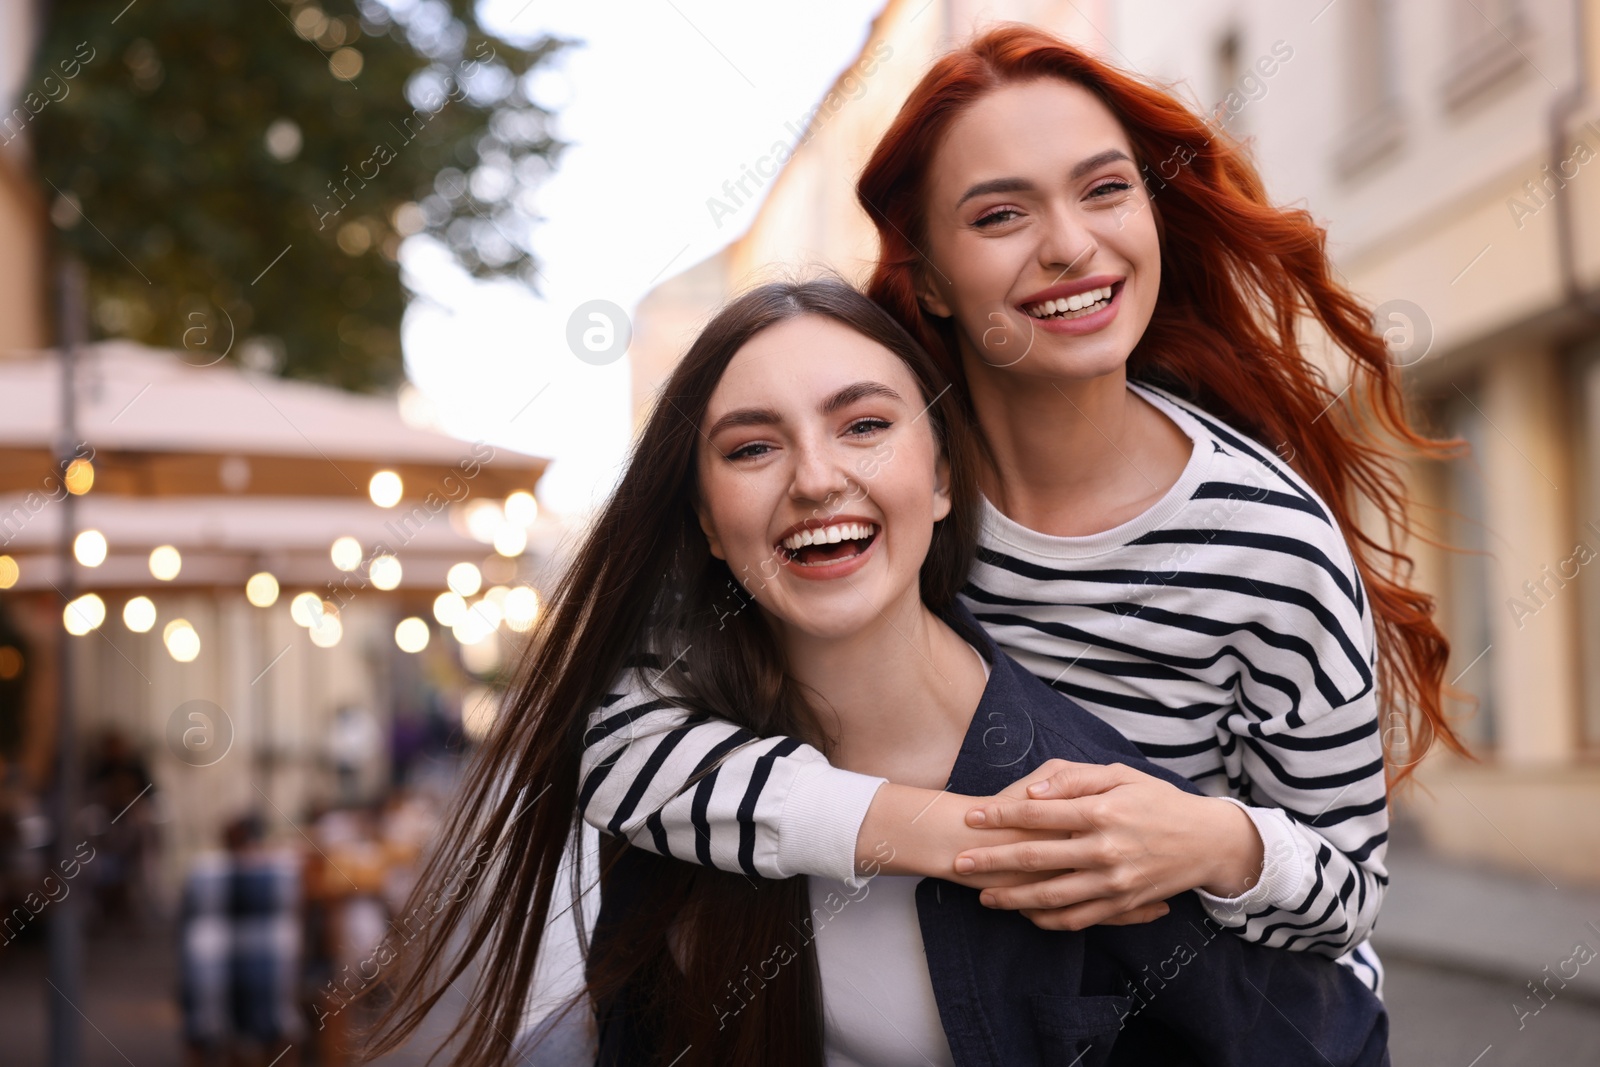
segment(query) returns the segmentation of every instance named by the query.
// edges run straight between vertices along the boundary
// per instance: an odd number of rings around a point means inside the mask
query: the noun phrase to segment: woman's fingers
[[[1039,928],[1049,930],[1082,930],[1094,925],[1130,925],[1154,920],[1168,913],[1170,909],[1164,901],[1157,901],[1124,911],[1125,905],[1106,899],[1099,899],[1069,907],[1044,910],[1024,909],[1020,912]]]
[[[1164,901],[1156,901],[1101,920],[1099,924],[1116,926],[1140,924],[1158,919],[1170,913],[1170,906]]]
[[[973,848],[958,855],[954,863],[954,870],[959,875],[983,874],[995,872],[1035,872],[1062,871],[1098,865],[1104,850],[1087,838],[1063,837]]]
[[[1103,871],[1069,871],[1058,876],[1017,885],[983,889],[979,900],[986,906],[998,909],[1023,911],[1028,910],[1049,911],[1066,909],[1091,902],[1098,905],[1096,917],[1082,924],[1088,926],[1142,901],[1129,900],[1129,894],[1121,891]],[[1078,929],[1082,926],[1058,927]]]
[[[1076,763],[1053,758],[999,793],[991,802],[968,811],[968,824],[974,826],[1017,825],[1026,826],[1025,822],[993,822],[998,818],[1024,819],[1049,810],[1026,808],[1027,803],[1041,801],[1070,801],[1080,805],[1094,803],[1115,788],[1129,783],[1131,775],[1138,774],[1122,764],[1103,765]],[[1092,816],[1092,810],[1082,813]]]
[[[1037,799],[1085,797],[1105,792],[1127,781],[1128,768],[1120,764],[1105,765],[1078,763],[1053,759],[1048,765],[1051,772],[1047,777],[1029,784],[1026,794]]]
[[[1064,831],[1078,833],[1089,832],[1099,828],[1099,799],[1034,799],[995,800],[967,812],[967,824],[974,827]]]

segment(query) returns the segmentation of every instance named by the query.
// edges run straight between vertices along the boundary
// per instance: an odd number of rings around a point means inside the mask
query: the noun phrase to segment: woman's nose
[[[796,448],[796,460],[790,494],[797,499],[813,501],[828,507],[850,489],[851,475],[847,464],[833,451],[819,444],[805,444]]]
[[[1086,269],[1098,247],[1088,229],[1069,210],[1050,211],[1040,232],[1038,255],[1041,266],[1059,277]]]

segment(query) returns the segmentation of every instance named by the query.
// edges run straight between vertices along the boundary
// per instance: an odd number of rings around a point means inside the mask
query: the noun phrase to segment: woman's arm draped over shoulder
[[[654,694],[647,683],[655,668],[641,664],[626,670],[611,687],[610,694],[590,716],[581,768],[580,808],[587,823],[659,854],[753,876],[780,878],[806,873],[854,883],[858,835],[874,795],[885,779],[834,768],[816,748],[787,737],[762,738],[729,722],[694,714]]]
[[[1279,475],[1284,493],[1245,506],[1278,514],[1272,523],[1254,519],[1225,534],[1260,558],[1257,566],[1236,570],[1260,607],[1229,643],[1239,662],[1236,705],[1220,726],[1228,734],[1223,753],[1231,791],[1240,795],[1263,840],[1266,858],[1261,881],[1246,894],[1227,900],[1199,892],[1208,913],[1252,942],[1337,956],[1363,943],[1373,929],[1388,882],[1384,863],[1388,833],[1387,791],[1376,679],[1376,639],[1370,604],[1344,538],[1317,497],[1257,447],[1234,437],[1230,442]]]

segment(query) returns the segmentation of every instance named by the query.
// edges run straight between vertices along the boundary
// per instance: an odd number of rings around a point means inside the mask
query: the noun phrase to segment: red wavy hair
[[[1456,454],[1459,443],[1432,439],[1416,431],[1409,420],[1399,374],[1366,306],[1331,277],[1324,230],[1307,211],[1274,207],[1244,149],[1163,88],[1144,82],[1035,27],[1006,24],[939,58],[913,91],[874,151],[857,184],[857,198],[877,229],[881,251],[868,290],[942,360],[952,381],[965,382],[953,323],[924,311],[915,295],[922,270],[924,182],[945,133],[963,110],[997,87],[1055,77],[1094,92],[1120,122],[1145,173],[1161,235],[1161,280],[1152,320],[1128,359],[1128,377],[1158,384],[1190,399],[1228,425],[1279,451],[1327,504],[1346,538],[1370,598],[1379,642],[1378,681],[1389,782],[1401,783],[1437,739],[1461,755],[1470,755],[1444,715],[1442,694],[1450,644],[1434,620],[1434,598],[1412,585],[1413,560],[1400,547],[1414,533],[1400,470],[1405,456],[1442,460]],[[1342,413],[1331,410],[1340,397],[1301,350],[1297,329],[1308,312],[1349,360],[1349,404]],[[1372,538],[1355,520],[1363,502],[1384,518],[1387,541]]]

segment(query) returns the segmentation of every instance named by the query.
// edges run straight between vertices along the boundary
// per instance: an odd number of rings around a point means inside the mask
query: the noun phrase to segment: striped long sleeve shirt
[[[1382,968],[1367,942],[1386,888],[1387,803],[1376,695],[1376,637],[1370,607],[1348,546],[1326,506],[1278,456],[1192,405],[1152,388],[1130,385],[1190,435],[1193,452],[1178,480],[1155,506],[1121,526],[1093,535],[1059,538],[1022,527],[985,501],[979,552],[961,599],[1000,646],[1037,676],[1119,730],[1150,760],[1187,777],[1208,794],[1232,798],[1250,815],[1266,846],[1262,876],[1247,893],[1227,900],[1196,890],[1211,917],[1253,943],[1335,956],[1381,994]],[[834,768],[818,750],[787,737],[761,738],[729,722],[693,715],[652,694],[639,666],[623,673],[589,721],[579,802],[588,823],[658,853],[766,878],[808,874],[852,881],[858,829],[882,779]],[[1020,750],[1017,776],[1031,769]]]

